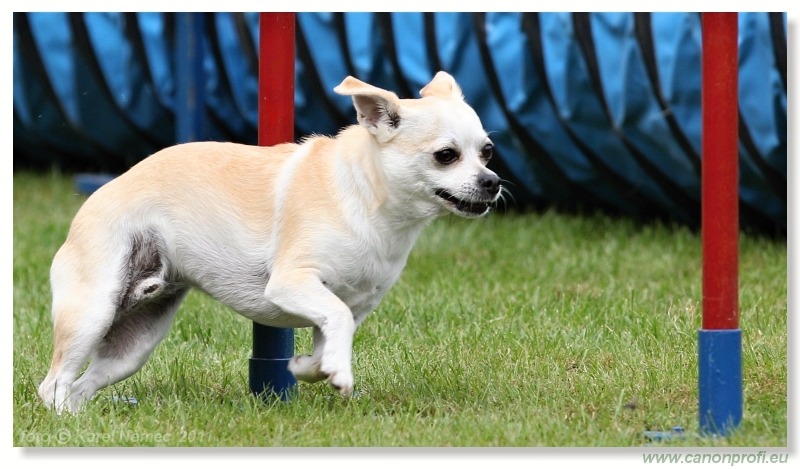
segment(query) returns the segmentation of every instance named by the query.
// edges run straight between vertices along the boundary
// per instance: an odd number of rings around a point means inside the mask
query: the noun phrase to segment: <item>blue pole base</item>
[[[281,328],[269,327],[253,322],[253,353],[249,363],[249,383],[251,392],[266,399],[271,399],[277,395],[282,401],[288,400],[296,387],[296,379],[288,369],[288,364],[294,353],[294,330]]]
[[[700,433],[725,436],[738,427],[742,419],[743,405],[742,362],[742,342],[740,329],[715,330],[700,329],[698,333],[698,358],[699,422]]]
[[[276,396],[282,401],[289,400],[296,387],[297,382],[294,376],[288,370],[288,364],[290,359],[286,358],[273,359],[257,358],[250,358],[249,363],[249,385],[252,393],[265,399],[270,399]]]

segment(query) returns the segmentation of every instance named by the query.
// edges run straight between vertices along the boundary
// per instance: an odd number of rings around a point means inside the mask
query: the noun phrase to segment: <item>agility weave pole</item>
[[[702,249],[703,254],[702,283],[702,327],[698,333],[698,366],[699,422],[700,433],[727,435],[739,425],[742,417],[743,398],[742,387],[742,335],[739,326],[738,283],[738,174],[738,13],[703,13],[702,18]]]
[[[268,146],[294,141],[294,107],[295,13],[261,13],[259,17],[259,68],[258,145]],[[295,378],[288,370],[288,362],[294,354],[294,330],[264,326],[253,322],[253,353],[249,363],[249,383],[251,391],[255,394],[267,397],[275,394],[285,401],[296,384]]]
[[[741,331],[738,322],[738,81],[737,13],[704,13],[703,17],[702,120],[703,125],[702,156],[703,317],[701,329],[698,333],[698,358],[699,422],[701,432],[725,435],[739,425],[742,415]],[[259,145],[271,145],[294,140],[294,37],[295,15],[291,13],[262,13],[260,17],[259,104]],[[285,399],[296,382],[287,368],[289,359],[294,355],[294,330],[268,327],[253,323],[253,355],[250,361],[250,388],[255,395],[269,391]]]

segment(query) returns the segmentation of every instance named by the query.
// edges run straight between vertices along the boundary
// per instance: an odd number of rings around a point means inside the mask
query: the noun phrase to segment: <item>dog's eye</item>
[[[438,163],[446,165],[454,162],[459,158],[459,153],[455,149],[451,148],[447,148],[438,151],[434,153],[434,157]]]
[[[494,147],[492,143],[488,143],[482,148],[481,153],[481,155],[483,159],[487,161],[492,158],[493,154],[493,151]]]

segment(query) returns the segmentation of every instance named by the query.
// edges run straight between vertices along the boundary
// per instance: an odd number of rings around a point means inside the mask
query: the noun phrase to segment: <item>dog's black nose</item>
[[[494,196],[499,192],[500,188],[500,178],[496,174],[490,173],[478,175],[478,185],[484,189],[489,195]]]

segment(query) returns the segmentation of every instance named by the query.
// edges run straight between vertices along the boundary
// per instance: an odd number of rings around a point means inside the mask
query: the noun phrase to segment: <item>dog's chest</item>
[[[326,286],[344,302],[351,310],[356,318],[368,313],[375,309],[389,289],[394,285],[403,269],[405,262],[388,262],[378,259],[362,259],[361,263],[351,269],[346,269],[338,274],[324,280]]]
[[[370,247],[363,250],[363,246],[356,252],[349,252],[330,265],[335,268],[323,273],[323,281],[328,289],[338,296],[351,310],[356,318],[368,313],[375,309],[388,291],[398,279],[405,265],[409,249],[404,249],[400,252],[389,252],[378,248]]]

